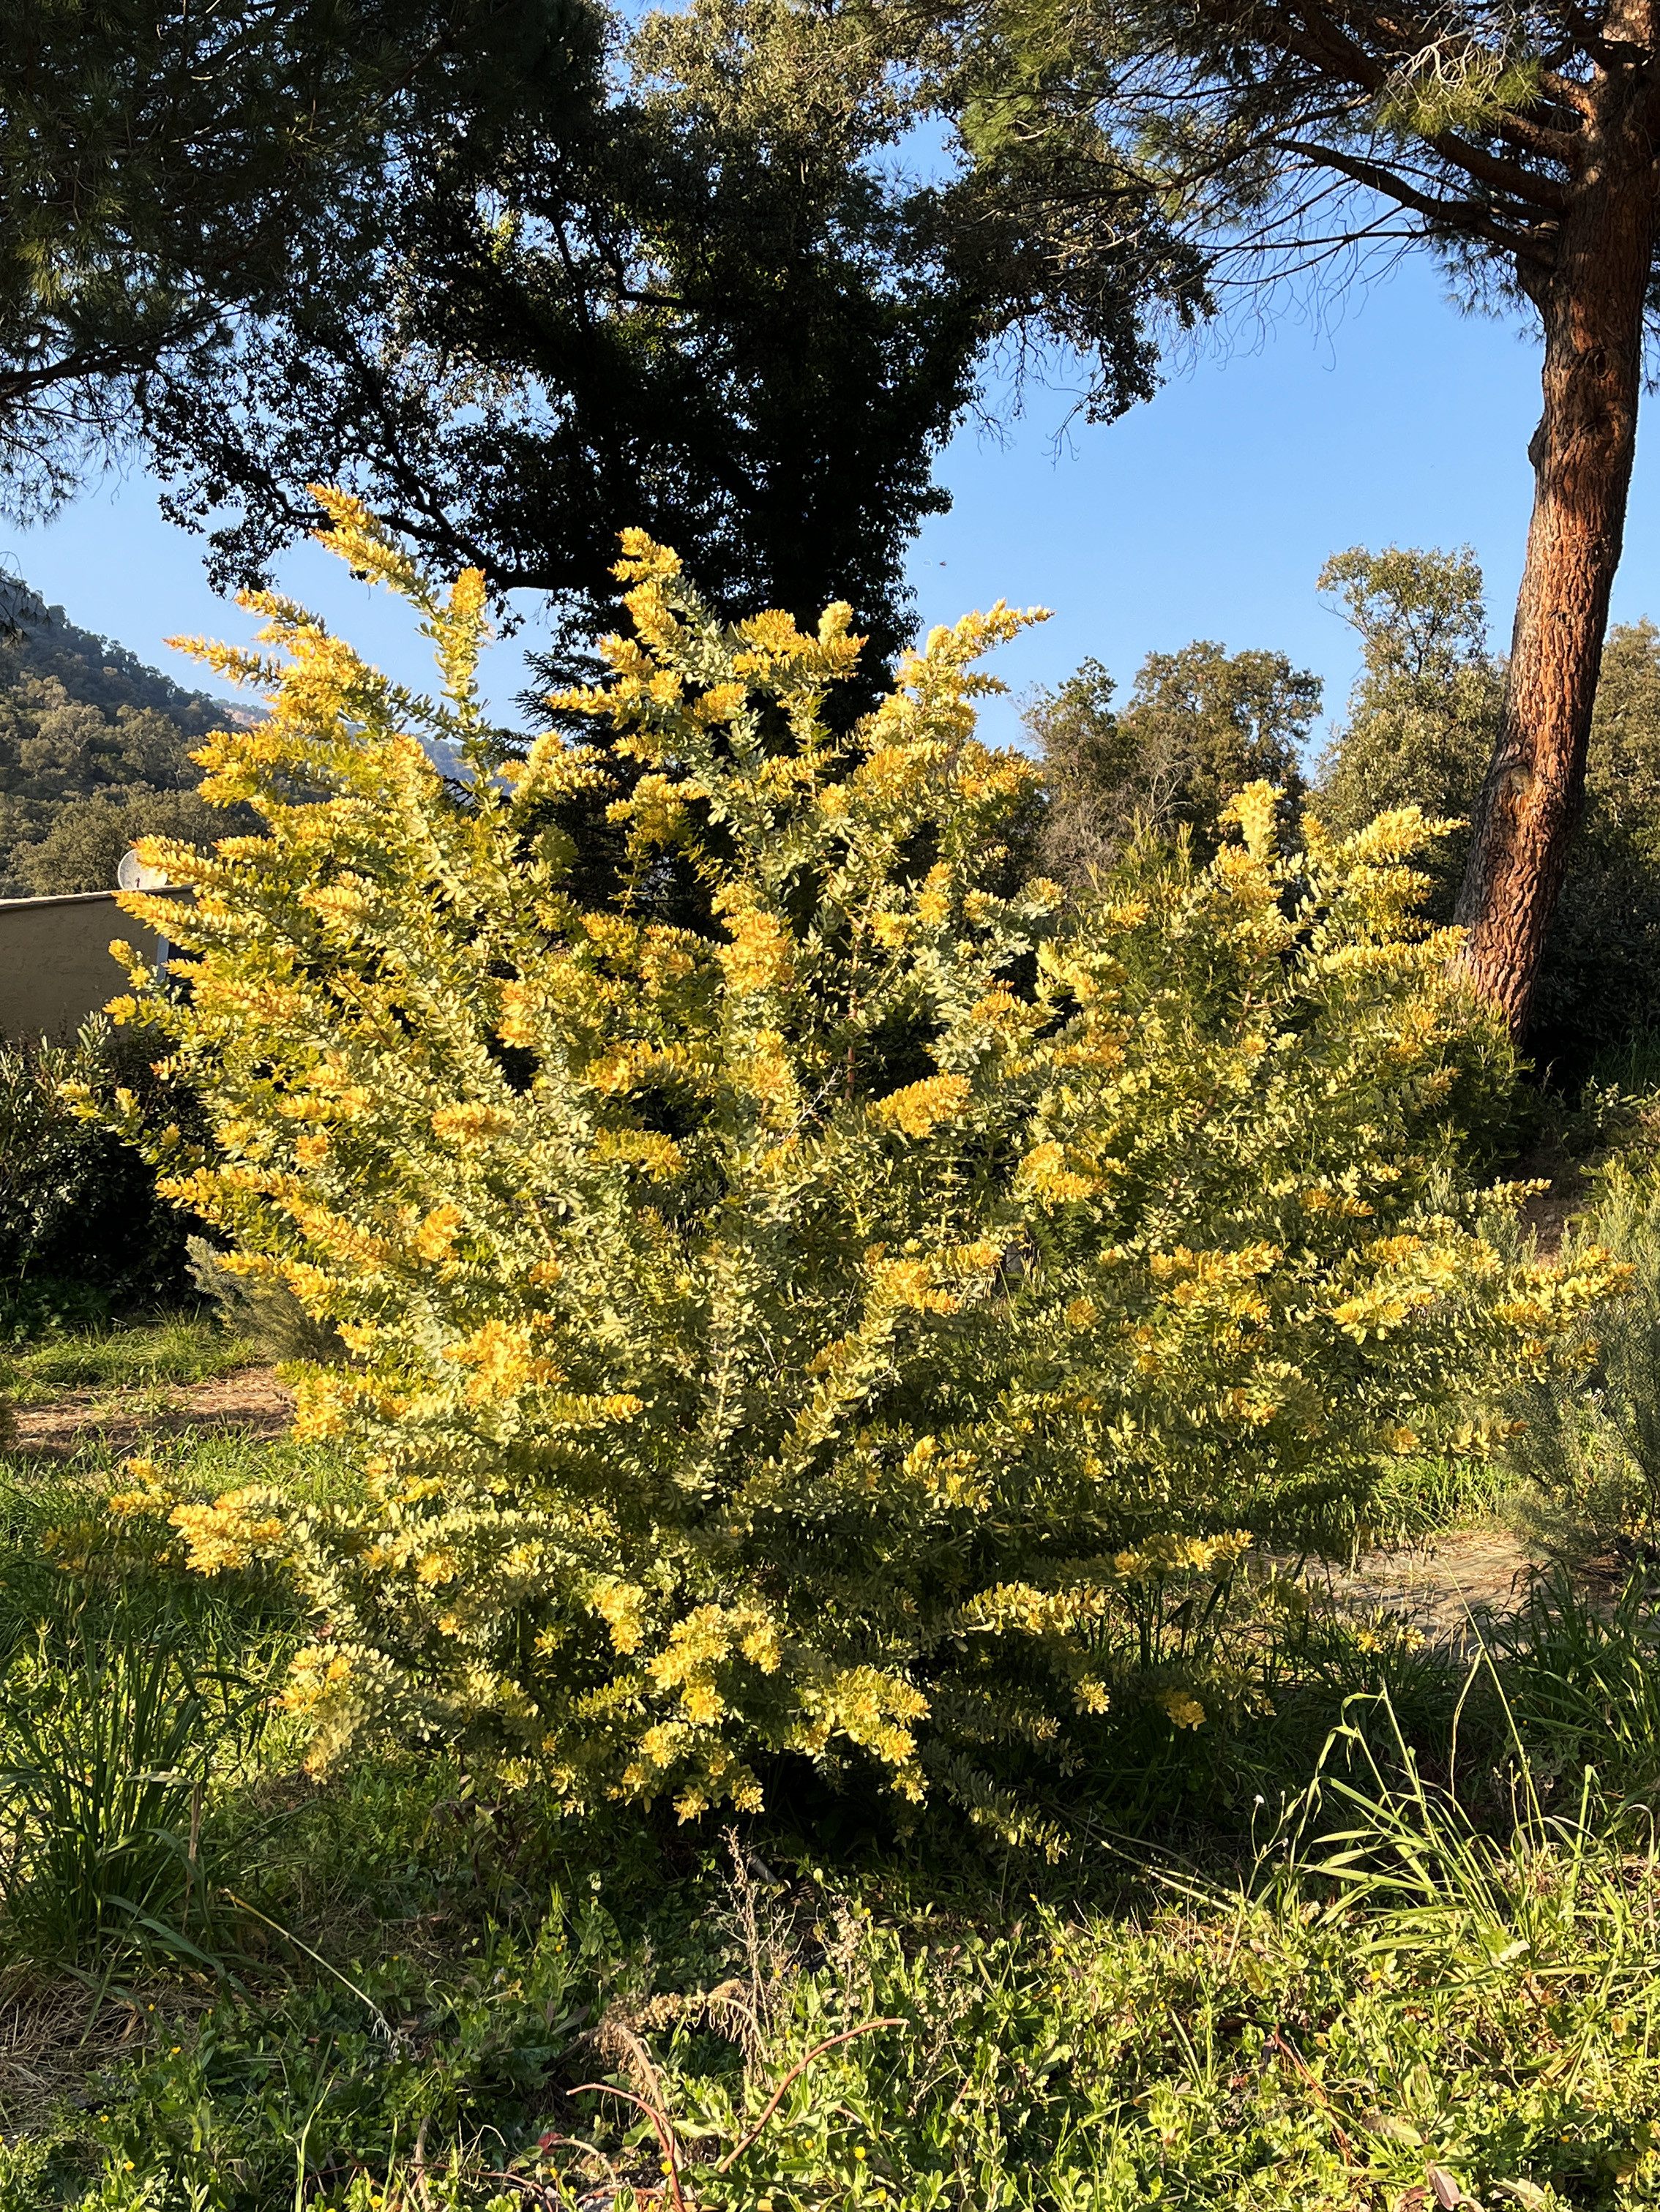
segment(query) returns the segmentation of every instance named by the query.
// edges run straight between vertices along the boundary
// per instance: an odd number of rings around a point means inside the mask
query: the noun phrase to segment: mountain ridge
[[[48,606],[22,586],[17,628],[0,638],[0,897],[28,897],[112,888],[120,853],[139,835],[167,835],[202,842],[241,828],[243,810],[210,809],[195,791],[201,773],[189,756],[214,729],[257,719],[247,707],[183,686],[115,641],[72,623],[63,606]]]

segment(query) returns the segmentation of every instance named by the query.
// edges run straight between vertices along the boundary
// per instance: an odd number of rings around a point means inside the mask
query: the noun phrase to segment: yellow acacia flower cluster
[[[1254,786],[1216,862],[1142,855],[1095,900],[1070,904],[1019,858],[1041,796],[1031,764],[976,738],[976,657],[1027,620],[1002,608],[932,634],[850,734],[823,707],[861,653],[844,606],[807,630],[778,611],[724,627],[697,600],[672,553],[630,532],[619,564],[631,633],[604,641],[605,678],[555,702],[587,731],[505,754],[478,702],[483,584],[440,585],[350,499],[323,491],[333,550],[414,604],[439,662],[435,704],[392,684],[288,601],[264,596],[258,653],[204,647],[210,665],[266,692],[268,716],[203,748],[208,796],[257,806],[266,828],[209,851],[147,846],[193,902],[126,906],[166,927],[190,990],[164,994],[131,955],[126,1018],[155,1022],[204,1103],[212,1141],[161,1147],[127,1103],[114,1118],[252,1271],[281,1278],[344,1346],[337,1364],[295,1371],[300,1427],[352,1455],[362,1478],[351,1502],[299,1506],[246,1492],[167,1508],[197,1568],[219,1573],[280,1548],[326,1632],[300,1658],[289,1695],[326,1759],[380,1729],[465,1741],[474,1755],[534,1760],[571,1806],[663,1796],[684,1814],[757,1802],[768,1762],[794,1756],[909,1804],[941,1786],[986,1816],[1004,1747],[1061,1760],[1122,1693],[1113,1638],[1175,1577],[1231,1577],[1254,1534],[1310,1535],[1310,1514],[1362,1498],[1381,1455],[1444,1433],[1473,1361],[1541,1362],[1615,1276],[1605,1255],[1581,1252],[1565,1270],[1510,1262],[1460,1170],[1451,1122],[1503,1048],[1447,978],[1448,940],[1420,925],[1412,854],[1437,827],[1401,813],[1345,842],[1309,820],[1291,860],[1280,794]],[[1199,1728],[1221,1692],[1159,1678],[1169,1725]],[[423,738],[459,757],[460,793],[433,768]],[[605,867],[579,846],[606,817]]]
[[[181,1534],[186,1548],[186,1563],[192,1571],[204,1574],[246,1566],[257,1557],[280,1548],[286,1533],[284,1519],[271,1510],[269,1494],[257,1488],[244,1488],[208,1503],[180,1503],[169,1513],[169,1524]]]

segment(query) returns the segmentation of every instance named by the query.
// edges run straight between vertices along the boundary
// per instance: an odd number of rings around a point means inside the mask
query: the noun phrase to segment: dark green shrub
[[[190,1102],[171,1099],[149,1065],[156,1050],[152,1037],[116,1031],[97,1017],[68,1045],[0,1042],[0,1330],[15,1338],[96,1322],[115,1307],[188,1296],[184,1242],[192,1223],[157,1195],[153,1172],[138,1155],[107,1132],[75,1115],[58,1089],[72,1079],[112,1104],[123,1089],[134,1094],[163,1118],[185,1119]]]
[[[14,864],[32,893],[40,897],[114,890],[121,855],[142,836],[167,836],[208,845],[228,835],[244,834],[258,826],[249,809],[215,810],[193,792],[142,792],[117,795],[100,793],[70,799],[54,811],[40,840],[18,849]]]

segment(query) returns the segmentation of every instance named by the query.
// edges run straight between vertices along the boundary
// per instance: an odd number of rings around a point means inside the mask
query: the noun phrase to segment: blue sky
[[[1322,319],[1293,317],[1172,368],[1156,398],[1112,426],[1077,426],[1058,455],[1055,441],[1072,404],[1065,390],[1034,388],[1000,441],[970,425],[946,450],[939,471],[955,505],[924,528],[910,562],[924,623],[942,622],[997,598],[1051,607],[1055,617],[998,657],[997,669],[1016,690],[1060,680],[1089,653],[1106,662],[1126,692],[1142,654],[1211,636],[1229,647],[1278,647],[1325,678],[1328,714],[1340,710],[1358,661],[1350,632],[1313,589],[1326,554],[1353,544],[1473,544],[1487,574],[1495,637],[1505,639],[1523,546],[1531,484],[1524,450],[1538,413],[1538,351],[1511,327],[1461,316],[1444,301],[1432,268],[1420,257],[1385,281],[1330,303]],[[83,626],[106,634],[190,683],[201,678],[161,641],[180,629],[246,638],[248,618],[206,589],[198,541],[162,522],[142,472],[100,484],[50,526],[0,535],[33,584]],[[396,675],[425,683],[421,643],[399,611],[311,546],[284,562],[280,581]],[[1660,611],[1660,478],[1651,459],[1660,430],[1640,442],[1615,620]],[[503,709],[522,682],[520,653],[532,629],[496,652],[489,688]],[[1012,699],[988,710],[986,735],[1012,739],[1019,725]]]

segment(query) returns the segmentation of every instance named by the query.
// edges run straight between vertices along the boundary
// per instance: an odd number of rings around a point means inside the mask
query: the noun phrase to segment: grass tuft
[[[88,1389],[125,1390],[195,1383],[227,1374],[247,1364],[252,1353],[246,1338],[231,1334],[210,1318],[195,1315],[164,1316],[137,1327],[86,1329],[49,1336],[21,1348],[0,1349],[0,1389],[19,1407],[46,1403],[67,1392]]]

